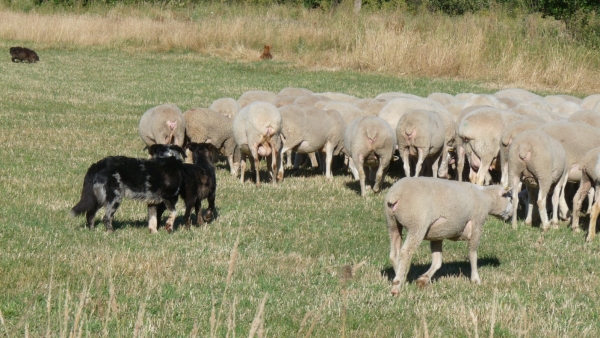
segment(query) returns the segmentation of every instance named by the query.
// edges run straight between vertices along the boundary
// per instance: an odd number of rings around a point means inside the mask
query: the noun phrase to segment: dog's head
[[[155,144],[148,147],[148,151],[150,155],[154,158],[168,158],[173,157],[181,161],[185,158],[185,151],[179,146],[170,144],[168,145],[159,144]]]
[[[219,150],[217,147],[210,143],[197,143],[191,142],[186,144],[186,148],[192,153],[195,160],[198,158],[203,158],[207,160],[211,163],[214,163],[215,158]]]

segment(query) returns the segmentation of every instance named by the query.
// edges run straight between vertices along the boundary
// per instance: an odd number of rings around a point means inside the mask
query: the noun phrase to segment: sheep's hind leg
[[[418,287],[425,287],[431,280],[436,271],[441,267],[442,263],[442,247],[443,241],[439,240],[430,242],[430,247],[432,255],[432,263],[429,270],[424,274],[418,278],[417,283]]]
[[[595,191],[596,197],[591,209],[590,216],[590,220],[588,230],[588,234],[586,240],[588,242],[590,242],[594,240],[596,231],[596,223],[598,216],[600,213],[600,202],[598,199],[599,192],[600,186],[596,185]]]

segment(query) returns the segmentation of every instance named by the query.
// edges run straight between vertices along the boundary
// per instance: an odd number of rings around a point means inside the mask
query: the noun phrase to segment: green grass
[[[387,91],[402,91],[424,96],[432,92],[493,92],[500,89],[477,83],[422,79],[404,79],[348,72],[309,72],[276,62],[230,63],[184,51],[165,53],[130,53],[108,50],[39,50],[40,64],[12,64],[7,56],[0,64],[3,83],[0,92],[0,298],[0,333],[9,336],[66,336],[74,329],[73,336],[138,336],[165,337],[247,335],[264,296],[268,294],[264,312],[264,335],[275,337],[301,336],[330,337],[351,336],[355,337],[428,336],[461,337],[490,336],[503,337],[594,337],[600,335],[599,241],[585,245],[583,233],[573,233],[564,226],[543,235],[538,228],[521,227],[516,232],[500,221],[489,219],[478,254],[482,286],[470,285],[467,243],[445,242],[444,263],[432,284],[420,290],[413,281],[430,266],[429,246],[424,242],[413,258],[409,282],[398,297],[389,296],[389,241],[381,203],[386,190],[399,176],[399,167],[394,167],[381,194],[360,198],[357,183],[347,174],[338,171],[332,183],[309,171],[298,177],[288,176],[280,186],[242,184],[218,164],[218,219],[204,227],[152,235],[148,234],[145,204],[126,200],[115,216],[115,233],[106,233],[100,223],[94,232],[83,229],[84,218],[70,218],[69,209],[77,202],[87,166],[107,155],[147,156],[137,133],[137,123],[144,110],[169,101],[184,109],[207,106],[218,97],[239,97],[245,90],[257,89],[277,91],[287,86],[305,87],[315,91],[338,91],[366,98]],[[342,267],[364,263],[349,281],[342,277]],[[236,263],[230,266],[231,254],[239,234]],[[13,43],[0,41],[0,49],[5,50]],[[177,223],[183,222],[181,209]]]

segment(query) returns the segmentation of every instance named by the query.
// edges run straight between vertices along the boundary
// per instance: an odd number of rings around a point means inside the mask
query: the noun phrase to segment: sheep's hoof
[[[430,280],[428,276],[423,276],[417,279],[417,284],[420,288],[424,288],[429,282],[429,280]]]
[[[574,227],[573,230],[573,232],[577,233],[581,231],[582,230],[578,227]]]
[[[394,287],[393,287],[391,291],[391,293],[393,296],[397,296],[399,293],[399,292],[398,288]]]
[[[149,231],[151,234],[155,234],[159,232],[155,229],[149,229]]]
[[[591,242],[594,240],[595,236],[590,233],[586,238],[586,242],[590,243]]]

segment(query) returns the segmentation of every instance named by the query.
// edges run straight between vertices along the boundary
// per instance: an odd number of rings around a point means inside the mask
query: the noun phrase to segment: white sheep
[[[315,104],[315,108],[321,109],[326,111],[327,110],[335,110],[339,112],[346,124],[348,124],[355,119],[364,115],[361,109],[353,105],[352,103],[336,101],[322,101]]]
[[[241,108],[236,100],[232,98],[219,98],[212,102],[208,108],[218,112],[230,118],[234,118]]]
[[[557,229],[558,225],[558,212],[560,195],[566,185],[568,176],[568,170],[565,150],[559,142],[539,129],[520,133],[513,139],[508,152],[508,183],[512,189],[513,205],[518,205],[518,195],[523,182],[528,188],[529,196],[527,217],[525,223],[531,225],[533,206],[533,189],[537,190],[537,206],[544,231],[548,230],[550,223]],[[552,190],[552,221],[549,223],[546,207],[547,196]],[[515,207],[512,217],[513,228],[517,229],[517,216]]]
[[[144,113],[140,119],[138,129],[139,134],[142,140],[148,147],[154,144],[174,144],[181,147],[184,144],[186,124],[182,112],[177,106],[170,104],[164,104],[149,109]]]
[[[509,98],[517,100],[521,102],[536,99],[542,99],[541,96],[520,88],[511,88],[507,89],[503,89],[493,94],[496,98]]]
[[[317,102],[324,101],[333,101],[329,98],[324,96],[316,95],[312,94],[314,95],[309,95],[301,96],[297,97],[294,101],[293,104],[305,106],[310,106],[314,107],[314,106]]]
[[[312,95],[313,91],[310,90],[305,88],[295,87],[286,87],[281,90],[277,93],[277,97],[280,98],[286,96],[299,96]]]
[[[600,113],[590,110],[581,110],[574,113],[568,117],[568,122],[578,122],[587,124],[600,129]]]
[[[515,121],[525,119],[522,115],[494,108],[488,107],[486,108],[480,108],[466,115],[460,122],[458,128],[458,135],[462,140],[463,146],[468,145],[472,153],[469,159],[469,164],[472,170],[477,175],[471,175],[471,179],[475,178],[475,183],[483,186],[486,178],[489,168],[496,167],[500,148],[500,137],[505,127]]]
[[[323,96],[328,98],[334,101],[342,101],[346,102],[353,103],[359,100],[360,99],[354,96],[342,93],[334,92],[324,92],[322,93],[315,93],[315,95]]]
[[[459,100],[455,97],[449,94],[436,92],[437,93],[432,93],[427,96],[428,99],[433,100],[439,103],[444,106],[448,105],[449,104],[459,102]]]
[[[240,107],[243,108],[253,102],[260,101],[269,103],[274,104],[277,99],[277,94],[273,92],[264,90],[251,90],[243,93],[237,101]]]
[[[512,214],[512,204],[504,189],[498,185],[482,187],[469,183],[422,177],[416,178],[404,178],[393,185],[384,198],[384,211],[391,243],[390,256],[395,273],[391,293],[397,295],[405,282],[413,254],[423,240],[431,241],[432,264],[429,270],[416,281],[421,287],[430,282],[432,277],[442,264],[442,245],[444,238],[456,241],[468,241],[471,270],[471,282],[481,284],[477,269],[477,250],[483,231],[483,226],[489,214],[506,219]],[[403,239],[402,230],[407,229]]]
[[[183,114],[186,124],[186,136],[190,142],[199,143],[211,143],[218,149],[221,154],[227,157],[231,175],[236,177],[240,163],[240,153],[234,138],[233,131],[233,119],[211,109],[203,108],[195,108],[187,111]]]
[[[425,163],[427,169],[431,169],[433,177],[438,177],[438,169],[443,159],[446,159],[448,150],[445,146],[445,126],[444,121],[441,116],[434,112],[420,109],[414,109],[404,113],[399,120],[395,131],[398,144],[398,148],[404,165],[404,170],[406,177],[411,177],[410,158],[417,157],[414,173],[415,178],[420,176],[422,165]]]
[[[378,115],[381,118],[388,122],[391,127],[395,130],[396,127],[401,116],[406,112],[413,109],[433,110],[435,109],[431,105],[424,102],[420,99],[408,98],[401,97],[390,100],[381,110]]]
[[[327,179],[331,181],[333,177],[331,171],[331,165],[333,156],[338,155],[344,146],[344,141],[345,123],[341,115],[337,111],[333,110],[324,111],[311,107],[306,107],[295,105],[290,105],[279,108],[282,119],[281,142],[280,157],[278,172],[278,177],[283,177],[284,173],[283,162],[283,154],[290,150],[298,153],[305,154],[317,152],[325,152],[325,174]]]
[[[388,169],[397,143],[395,132],[387,122],[379,117],[371,116],[356,118],[347,126],[344,136],[344,142],[346,155],[350,158],[349,164],[355,179],[360,180],[361,192],[361,196],[366,196],[365,169],[369,171],[369,180],[374,181],[373,188],[374,192],[380,192],[380,185],[383,180]],[[373,170],[376,165],[377,171]]]
[[[512,143],[513,139],[522,132],[529,130],[533,130],[538,128],[544,123],[537,120],[524,119],[526,120],[522,120],[516,121],[506,126],[502,132],[500,139],[500,160],[502,177],[501,178],[501,183],[504,187],[508,185],[508,153],[509,147]]]
[[[280,135],[282,124],[281,115],[276,107],[272,104],[267,102],[258,101],[252,103],[245,107],[238,113],[233,121],[233,126],[234,138],[239,148],[242,155],[240,168],[241,174],[241,182],[244,182],[244,177],[246,165],[246,157],[250,156],[251,168],[255,173],[256,186],[260,186],[260,174],[259,176],[260,157],[267,157],[267,163],[273,184],[277,182],[276,172],[279,165],[277,162],[279,158],[277,154],[280,144]]]
[[[578,211],[581,205],[582,200],[588,190],[595,188],[595,198],[590,213],[590,217],[586,241],[590,242],[594,240],[596,233],[596,224],[598,216],[600,213],[600,148],[594,148],[588,152],[582,161],[582,177],[575,199],[578,203],[574,206],[573,219],[573,223],[578,229]],[[589,204],[592,203],[590,198]]]
[[[594,108],[600,101],[600,94],[593,94],[588,96],[583,99],[580,105],[582,109],[587,110],[594,110]]]

